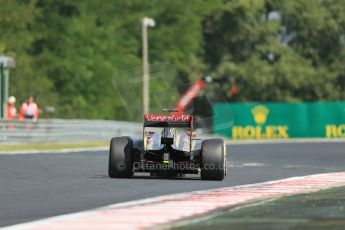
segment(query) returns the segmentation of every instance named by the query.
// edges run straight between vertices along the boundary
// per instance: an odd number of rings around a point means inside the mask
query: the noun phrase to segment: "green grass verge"
[[[100,147],[104,147],[108,146],[109,143],[104,141],[98,141],[100,142],[95,142],[75,143],[52,143],[32,144],[24,144],[12,145],[0,144],[0,153],[13,152],[17,151],[21,151],[48,150],[57,150],[68,149],[89,148]]]
[[[185,229],[220,229],[243,230],[268,230],[279,229],[304,230],[337,229],[341,230],[345,229],[345,186],[333,189],[325,190],[314,193],[290,196],[263,203],[250,205],[234,208],[216,213],[208,216],[202,217],[196,220],[184,221],[176,224],[172,229],[180,230]]]

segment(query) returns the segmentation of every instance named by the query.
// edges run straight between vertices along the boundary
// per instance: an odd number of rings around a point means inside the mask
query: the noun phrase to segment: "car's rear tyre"
[[[133,140],[129,137],[116,137],[111,139],[110,145],[109,156],[108,173],[109,177],[114,178],[127,178],[133,176]]]
[[[216,180],[218,181],[223,180],[226,174],[226,155],[224,141],[221,139],[207,139],[209,140],[204,140],[202,143],[201,151],[202,159],[201,178],[205,180]]]

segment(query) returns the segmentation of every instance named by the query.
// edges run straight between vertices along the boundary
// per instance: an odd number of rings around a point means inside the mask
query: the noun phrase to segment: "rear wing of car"
[[[193,115],[179,114],[164,115],[160,114],[145,114],[144,117],[144,127],[185,127],[192,128],[193,119]]]

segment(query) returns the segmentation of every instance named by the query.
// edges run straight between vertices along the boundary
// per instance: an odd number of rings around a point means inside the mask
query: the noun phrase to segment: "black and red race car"
[[[200,173],[202,179],[209,180],[223,180],[227,173],[226,166],[226,149],[223,139],[195,139],[193,133],[193,116],[179,113],[176,109],[165,109],[163,114],[144,114],[143,138],[128,137],[130,136],[115,137],[111,139],[109,155],[108,175],[112,178],[129,178],[136,172],[149,172],[151,176],[170,177],[182,176],[186,174],[196,174]]]

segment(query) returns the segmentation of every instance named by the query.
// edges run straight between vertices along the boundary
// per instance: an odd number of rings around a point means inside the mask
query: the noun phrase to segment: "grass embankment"
[[[104,141],[98,141],[100,142],[95,142],[75,143],[54,143],[24,144],[0,144],[0,153],[12,152],[16,152],[16,151],[20,152],[27,151],[41,151],[54,150],[73,149],[86,148],[107,147],[109,143]]]
[[[194,222],[188,220],[177,224],[174,229],[220,229],[243,230],[264,230],[279,229],[304,230],[337,229],[341,230],[345,229],[345,187],[330,189],[308,194],[304,194],[285,197],[264,203],[256,204],[233,208],[198,219]]]

